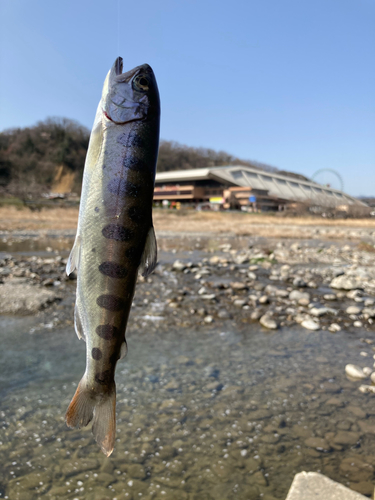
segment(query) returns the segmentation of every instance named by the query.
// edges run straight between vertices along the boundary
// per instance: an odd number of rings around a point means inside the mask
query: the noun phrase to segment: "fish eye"
[[[141,75],[137,75],[133,80],[133,88],[136,90],[141,91],[145,91],[149,90],[149,82],[147,78],[145,76]]]

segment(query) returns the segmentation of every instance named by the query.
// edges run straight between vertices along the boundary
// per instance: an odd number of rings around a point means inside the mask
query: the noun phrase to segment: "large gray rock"
[[[351,276],[341,275],[340,276],[333,278],[333,279],[330,284],[330,287],[336,289],[351,290],[358,289],[362,288],[358,280]]]
[[[301,472],[295,476],[288,494],[286,500],[365,500],[366,497],[318,473],[312,472]]]
[[[39,286],[35,286],[24,283],[14,283],[12,281],[4,284],[0,284],[0,314],[19,314],[23,315],[32,314],[44,308],[51,303],[58,299],[58,296],[52,291]]]

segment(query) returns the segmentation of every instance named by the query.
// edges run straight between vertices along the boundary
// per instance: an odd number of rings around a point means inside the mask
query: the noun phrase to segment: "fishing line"
[[[117,12],[118,10],[117,19],[117,41],[117,58],[120,54],[120,0],[117,0]]]

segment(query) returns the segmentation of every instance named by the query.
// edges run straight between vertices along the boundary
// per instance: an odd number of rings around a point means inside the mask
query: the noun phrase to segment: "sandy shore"
[[[246,214],[231,212],[221,212],[171,211],[156,209],[154,213],[154,223],[157,232],[198,233],[205,233],[259,236],[282,238],[291,238],[348,239],[371,240],[375,238],[375,220],[369,219],[329,220],[318,218],[279,217],[271,215],[257,214]],[[75,230],[78,218],[78,208],[64,208],[44,209],[38,212],[27,209],[18,209],[14,207],[0,207],[0,231],[41,230]]]

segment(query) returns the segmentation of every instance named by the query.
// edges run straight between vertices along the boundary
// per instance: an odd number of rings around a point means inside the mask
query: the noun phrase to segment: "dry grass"
[[[34,230],[45,229],[49,230],[60,229],[75,229],[77,224],[78,216],[78,208],[61,208],[43,209],[40,211],[32,211],[27,208],[18,209],[18,208],[12,206],[8,207],[0,207],[0,230],[5,230],[9,231],[14,230]]]
[[[206,212],[184,211],[179,212],[157,209],[154,212],[154,222],[157,231],[215,233],[233,233],[239,235],[252,235],[282,237],[305,237],[311,231],[317,228],[326,229],[335,234],[335,237],[342,237],[347,229],[375,229],[375,219],[369,219],[328,220],[310,217],[290,217],[290,218],[259,214],[246,214],[231,212]],[[68,229],[75,230],[78,217],[78,208],[50,208],[39,211],[32,211],[27,208],[5,207],[0,207],[0,230],[35,230],[44,229],[51,230]]]
[[[208,212],[185,211],[180,213],[176,211],[158,210],[154,210],[154,218],[157,223],[162,226],[169,224],[183,228],[188,224],[190,226],[198,226],[203,228],[207,225],[211,226],[211,231],[230,231],[239,226],[256,225],[283,226],[288,225],[310,227],[322,226],[329,227],[354,227],[375,228],[375,219],[356,219],[336,220],[313,217],[278,217],[273,215],[255,214],[248,214],[237,212]]]

